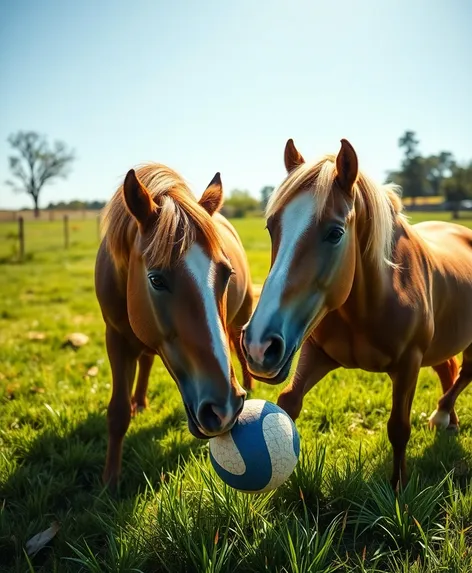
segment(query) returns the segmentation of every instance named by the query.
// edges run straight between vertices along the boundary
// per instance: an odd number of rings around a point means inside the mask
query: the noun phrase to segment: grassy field
[[[93,288],[93,267],[97,244],[96,221],[76,221],[71,227],[71,246],[67,252],[62,248],[61,222],[28,223],[26,230],[27,262],[15,265],[15,225],[0,224],[0,571],[89,572],[278,572],[309,573],[339,571],[377,572],[472,571],[472,426],[471,389],[463,393],[457,406],[462,428],[458,437],[428,431],[427,419],[441,393],[439,382],[431,369],[423,369],[412,411],[412,435],[408,450],[409,484],[396,500],[388,483],[391,466],[391,451],[386,432],[391,390],[387,376],[340,370],[323,380],[307,397],[298,425],[302,440],[302,458],[291,480],[272,494],[247,496],[226,488],[209,467],[207,444],[193,439],[187,431],[183,408],[176,387],[160,362],[155,365],[150,382],[150,409],[133,419],[125,441],[123,476],[120,493],[111,496],[99,482],[106,449],[106,412],[111,382],[104,342],[104,328]],[[269,239],[262,218],[235,221],[247,249],[255,283],[264,281],[269,264]],[[26,557],[26,540],[56,523],[59,529],[55,538],[35,556]],[[62,344],[67,334],[78,331],[90,336],[90,343],[76,351]],[[275,401],[280,389],[258,384],[253,396]]]

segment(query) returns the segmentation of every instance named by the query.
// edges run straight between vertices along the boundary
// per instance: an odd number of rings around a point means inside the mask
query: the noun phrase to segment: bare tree
[[[47,183],[52,183],[54,179],[67,177],[72,163],[75,158],[73,150],[68,150],[64,142],[56,141],[51,147],[45,137],[33,131],[20,131],[9,136],[8,141],[17,154],[9,157],[10,170],[17,181],[6,181],[16,192],[26,192],[33,198],[35,217],[39,217],[39,196],[42,189]]]

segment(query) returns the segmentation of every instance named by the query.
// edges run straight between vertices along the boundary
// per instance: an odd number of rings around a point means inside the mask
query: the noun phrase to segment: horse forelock
[[[170,168],[160,164],[147,164],[135,170],[137,177],[147,189],[156,205],[156,216],[145,233],[142,253],[151,266],[166,268],[179,261],[200,236],[212,258],[218,257],[222,250],[220,237],[214,222],[209,214],[199,204],[182,177]],[[127,266],[130,254],[138,229],[137,223],[126,208],[123,196],[123,188],[120,186],[106,208],[102,227],[108,248],[116,267],[121,269]]]
[[[391,261],[394,224],[396,217],[402,216],[402,204],[398,193],[400,189],[396,184],[378,185],[360,170],[354,187],[356,215],[363,217],[367,228],[368,236],[365,253],[374,263],[379,268],[393,264]],[[282,211],[292,199],[300,193],[309,189],[316,198],[315,220],[319,221],[325,212],[328,200],[331,195],[336,176],[336,157],[332,155],[327,155],[315,163],[303,163],[289,174],[279,188],[272,194],[266,209],[266,217],[269,218]]]

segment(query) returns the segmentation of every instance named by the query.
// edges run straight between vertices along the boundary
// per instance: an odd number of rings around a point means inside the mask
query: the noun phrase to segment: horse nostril
[[[276,335],[272,335],[267,338],[265,344],[264,343],[265,349],[263,355],[263,364],[265,368],[273,368],[277,367],[282,360],[285,352],[285,342],[280,336]]]
[[[200,406],[198,410],[198,420],[203,429],[211,432],[215,432],[219,430],[221,426],[221,419],[214,405],[208,402]]]
[[[269,345],[266,350],[264,354],[264,359],[271,363],[276,363],[282,355],[283,351],[283,346],[284,348],[283,341],[277,337],[273,337],[270,341]]]
[[[232,407],[209,402],[202,403],[198,410],[197,418],[199,424],[204,431],[211,433],[216,433],[225,430],[233,422],[244,406],[244,397],[241,397],[236,404]]]

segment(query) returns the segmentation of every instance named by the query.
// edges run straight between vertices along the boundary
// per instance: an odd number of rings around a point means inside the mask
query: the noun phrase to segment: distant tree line
[[[62,201],[55,203],[49,203],[46,209],[49,210],[70,210],[74,211],[87,210],[101,210],[105,206],[106,202],[104,201],[85,201],[74,200],[67,202]]]
[[[264,211],[270,196],[274,189],[274,186],[264,186],[260,192],[260,201],[253,197],[248,190],[233,189],[225,200],[224,203],[222,213],[229,217],[240,218],[249,215],[260,215]]]
[[[440,196],[445,198],[445,208],[452,211],[454,218],[458,218],[460,210],[466,205],[465,201],[472,200],[472,161],[462,164],[456,161],[452,153],[448,151],[442,151],[434,155],[422,156],[418,149],[419,141],[414,131],[406,131],[398,140],[399,147],[404,150],[404,156],[399,170],[387,172],[387,181],[399,184],[402,188],[403,197],[411,198],[413,206],[418,198],[433,196]]]

